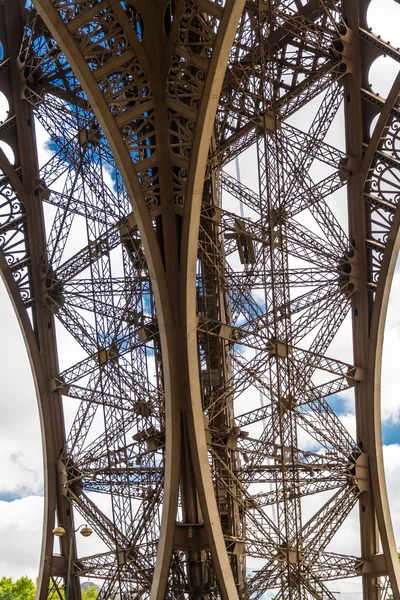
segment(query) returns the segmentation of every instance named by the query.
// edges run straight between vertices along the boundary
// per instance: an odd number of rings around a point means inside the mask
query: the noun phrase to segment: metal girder
[[[66,578],[67,540],[62,541],[61,556],[53,555],[51,532],[55,520],[72,525],[76,510],[91,525],[98,539],[99,554],[81,557],[73,547],[71,600],[79,600],[79,576],[102,579],[99,599],[258,599],[268,592],[283,600],[334,598],[330,581],[360,576],[365,600],[379,600],[379,587],[390,585],[395,599],[400,599],[400,576],[383,472],[379,408],[380,361],[388,295],[399,243],[399,76],[386,100],[366,89],[369,64],[383,52],[398,61],[400,53],[368,31],[365,20],[367,1],[220,0],[34,0],[26,14],[18,4],[5,0],[0,6],[9,15],[0,29],[0,40],[7,51],[0,66],[0,87],[9,101],[9,115],[0,126],[0,138],[14,149],[14,165],[0,149],[0,266],[25,334],[36,377],[45,444],[46,512],[39,587],[41,598],[60,594]],[[360,556],[331,553],[330,544],[356,506],[360,505]],[[355,439],[336,412],[341,392],[351,389],[355,396]],[[35,118],[49,135],[46,157],[39,166],[32,125]],[[326,140],[341,110],[345,116],[344,152]],[[69,432],[64,431],[63,402],[77,405]],[[344,331],[354,356],[343,358],[335,345]],[[347,188],[348,228],[343,213],[343,188]],[[379,113],[372,136],[369,122]]]

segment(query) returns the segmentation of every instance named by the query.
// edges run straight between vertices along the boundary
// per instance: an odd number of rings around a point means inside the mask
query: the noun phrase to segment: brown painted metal
[[[28,11],[12,1],[0,2],[3,15],[0,38],[6,52],[0,65],[0,88],[9,100],[10,112],[0,129],[0,138],[14,149],[14,166],[0,150],[0,196],[5,198],[0,215],[0,267],[24,333],[37,386],[43,433],[46,481],[46,501],[39,595],[56,597],[65,583],[69,540],[62,540],[60,556],[53,548],[51,532],[56,518],[70,528],[77,511],[97,534],[100,552],[92,557],[73,552],[71,600],[78,600],[80,575],[102,579],[100,598],[259,599],[269,591],[278,599],[334,598],[331,581],[360,576],[364,600],[378,600],[388,580],[394,597],[400,599],[400,576],[385,487],[380,426],[380,369],[384,325],[391,279],[398,250],[399,77],[385,102],[367,87],[369,65],[384,53],[399,61],[399,52],[367,30],[368,1],[220,0],[35,0]],[[331,553],[329,544],[358,503],[360,510],[360,556]],[[332,396],[354,387],[357,431],[355,441],[331,407]],[[347,362],[329,350],[350,310],[354,360]],[[325,138],[343,102],[345,121],[345,153],[326,143]],[[254,183],[245,185],[223,169],[249,148],[257,159],[243,158],[239,165],[254,172]],[[349,229],[346,233],[330,206],[332,196],[347,185]],[[33,124],[33,114],[53,141],[44,163],[39,166]],[[71,399],[77,408],[69,433],[65,431],[63,408],[70,414]],[[288,119],[314,112],[309,130]],[[369,123],[380,114],[371,137]],[[325,500],[312,504],[320,492]]]

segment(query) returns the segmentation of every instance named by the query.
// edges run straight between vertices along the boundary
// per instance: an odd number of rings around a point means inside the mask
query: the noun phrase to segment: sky
[[[43,480],[40,430],[36,399],[29,364],[22,337],[5,289],[0,279],[0,338],[3,342],[0,346],[1,375],[0,380],[0,575],[16,577],[27,575],[35,579],[37,575],[40,552],[43,502]],[[398,363],[400,344],[400,262],[394,278],[386,326],[383,365],[382,411],[385,466],[394,527],[397,537],[400,541],[400,441],[400,383]],[[400,46],[400,37],[398,26],[400,19],[400,6],[393,0],[373,0],[369,13],[369,25],[386,40],[390,40],[394,46]],[[378,59],[370,71],[370,82],[374,90],[385,98],[398,68],[388,59]],[[344,396],[336,400],[336,411],[344,421],[353,422],[351,402]],[[356,600],[361,597],[359,584],[354,581],[344,591],[337,587],[340,592],[337,597],[347,600]],[[92,540],[84,540],[87,554],[95,550]],[[338,552],[346,541],[342,537],[337,540]],[[353,513],[350,517],[357,531],[357,515]],[[39,137],[40,152],[44,152],[44,138]],[[244,161],[240,168],[245,174],[247,165]],[[0,96],[0,121],[3,104]]]

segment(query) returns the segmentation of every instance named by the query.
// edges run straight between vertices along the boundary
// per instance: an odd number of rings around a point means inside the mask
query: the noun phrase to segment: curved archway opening
[[[35,581],[38,573],[42,535],[43,509],[43,465],[39,416],[34,382],[22,333],[5,285],[0,277],[0,335],[3,342],[0,346],[1,377],[0,382],[0,462],[2,466],[2,476],[0,480],[0,575],[16,579],[26,575]]]
[[[8,117],[9,111],[9,104],[7,99],[3,92],[0,91],[0,123],[4,122]]]
[[[369,71],[369,81],[372,91],[385,99],[388,95],[395,79],[398,73],[398,63],[391,58],[386,56],[380,56],[373,62]]]
[[[11,164],[14,164],[15,160],[14,152],[13,151],[10,145],[5,142],[1,141],[0,142],[0,147],[4,153]]]
[[[398,25],[400,18],[400,6],[391,0],[372,0],[368,8],[367,17],[368,24],[374,33],[377,32],[385,42],[390,42],[393,47],[400,47],[400,33]],[[389,14],[391,18],[387,18]]]
[[[398,492],[400,484],[400,381],[398,375],[399,366],[398,355],[398,350],[400,346],[400,257],[398,257],[388,306],[385,329],[382,364],[382,432],[385,472],[389,499],[396,540],[400,540],[400,500]]]

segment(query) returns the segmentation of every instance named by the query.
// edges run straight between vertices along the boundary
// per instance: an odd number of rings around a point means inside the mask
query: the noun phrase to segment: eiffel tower
[[[0,88],[8,103],[8,114],[0,126],[0,269],[25,338],[37,390],[44,450],[45,508],[37,600],[80,599],[80,578],[89,577],[99,584],[99,600],[251,600],[335,600],[338,582],[358,582],[362,600],[400,599],[400,573],[385,484],[380,416],[381,357],[388,298],[399,246],[400,150],[400,75],[385,98],[369,86],[369,68],[380,55],[400,62],[400,51],[369,28],[365,0],[0,0]],[[92,528],[91,552],[76,532],[81,522]],[[354,427],[341,416],[343,398],[355,408]],[[58,525],[65,532],[58,542],[52,532]]]

